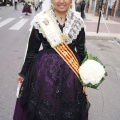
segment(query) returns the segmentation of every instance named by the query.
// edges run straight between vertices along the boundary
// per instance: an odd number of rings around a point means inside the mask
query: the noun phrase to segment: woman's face
[[[51,0],[52,2],[52,4],[54,8],[54,10],[57,10],[59,12],[66,12],[69,8],[72,2],[72,0]]]

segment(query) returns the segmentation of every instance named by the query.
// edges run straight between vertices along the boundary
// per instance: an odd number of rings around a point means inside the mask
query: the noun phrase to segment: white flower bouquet
[[[104,81],[104,77],[107,76],[107,72],[105,72],[105,67],[102,63],[97,57],[92,55],[93,54],[88,54],[90,55],[86,56],[81,65],[79,69],[80,81],[83,85],[84,86],[92,88],[97,89],[98,86]]]

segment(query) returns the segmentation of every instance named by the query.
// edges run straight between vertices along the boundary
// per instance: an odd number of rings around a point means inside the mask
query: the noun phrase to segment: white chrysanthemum
[[[98,84],[104,76],[105,72],[105,70],[103,66],[98,62],[94,60],[88,60],[86,61],[80,66],[79,71],[80,76],[84,84],[85,83],[86,84],[91,83],[93,85]]]

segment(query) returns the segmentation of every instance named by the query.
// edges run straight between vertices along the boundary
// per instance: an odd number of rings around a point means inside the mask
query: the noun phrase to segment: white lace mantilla
[[[77,38],[77,36],[81,30],[81,28],[82,28],[86,29],[83,19],[81,18],[79,13],[77,12],[72,12],[70,9],[67,13],[65,24],[64,29],[63,27],[63,32],[67,37],[68,38],[64,41],[68,44],[72,43],[73,40]],[[41,32],[43,35],[43,37],[45,37],[44,33],[43,33],[38,21],[39,21],[40,16],[39,18],[38,15],[39,17],[41,13],[40,13],[36,15],[31,23],[32,27],[34,24],[35,29],[38,29],[40,34]],[[57,19],[54,14],[53,10],[49,10],[49,13],[53,19],[53,20],[59,27],[59,22],[58,24]]]

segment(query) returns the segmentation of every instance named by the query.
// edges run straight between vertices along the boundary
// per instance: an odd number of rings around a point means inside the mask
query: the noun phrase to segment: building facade
[[[115,17],[118,16],[116,17],[120,17],[120,0],[103,0],[103,1],[102,10],[104,15],[107,15]],[[99,8],[101,4],[101,2],[102,0],[86,0],[86,12],[88,12],[95,13],[95,15],[98,15],[99,13]],[[98,12],[98,14],[97,14],[94,12]]]

